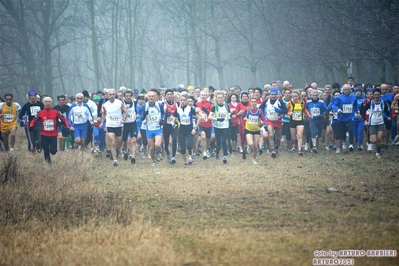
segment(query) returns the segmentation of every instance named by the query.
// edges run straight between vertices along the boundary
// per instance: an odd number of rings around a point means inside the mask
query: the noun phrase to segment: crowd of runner
[[[19,124],[25,131],[28,151],[34,153],[43,151],[45,160],[51,164],[50,155],[72,149],[82,151],[90,151],[98,157],[107,157],[113,160],[113,166],[118,166],[118,159],[130,160],[131,164],[136,164],[136,156],[146,159],[151,159],[153,166],[157,165],[166,154],[166,161],[173,165],[178,161],[176,155],[180,153],[184,167],[189,167],[197,157],[207,160],[212,157],[226,165],[229,156],[242,156],[243,160],[249,156],[252,164],[257,164],[256,157],[264,153],[275,159],[284,150],[293,155],[303,156],[305,151],[318,154],[321,148],[327,151],[333,150],[337,154],[346,150],[350,152],[367,150],[375,153],[376,158],[381,158],[381,151],[392,145],[399,145],[398,120],[399,87],[388,84],[373,85],[367,84],[354,84],[351,76],[343,86],[337,83],[318,88],[316,82],[297,90],[287,81],[277,81],[260,88],[250,88],[243,92],[239,86],[231,86],[226,90],[216,90],[211,86],[203,88],[179,85],[176,89],[165,89],[151,88],[145,95],[122,87],[118,90],[105,88],[101,91],[90,93],[86,90],[73,96],[61,95],[56,96],[57,105],[53,104],[53,99],[45,95],[39,96],[34,90],[27,93],[27,102],[22,105],[14,102],[12,93],[6,93],[0,103],[0,144],[3,151],[14,152],[16,131]]]

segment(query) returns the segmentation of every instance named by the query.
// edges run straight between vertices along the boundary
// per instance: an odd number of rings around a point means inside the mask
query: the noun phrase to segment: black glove
[[[210,110],[204,107],[201,108],[201,109],[203,112],[208,113],[209,111]]]
[[[222,122],[226,119],[224,118],[217,118],[218,123],[219,122]]]
[[[24,127],[24,122],[21,121],[19,125],[21,126],[19,127]]]
[[[149,113],[148,111],[145,111],[144,114],[145,118]]]
[[[231,115],[235,115],[236,113],[236,111],[234,109],[231,113]]]
[[[164,120],[160,120],[159,125],[163,125],[164,124]]]

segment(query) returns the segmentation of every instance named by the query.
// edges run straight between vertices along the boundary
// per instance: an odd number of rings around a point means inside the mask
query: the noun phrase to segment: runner
[[[164,111],[165,113],[165,119],[163,127],[163,137],[164,145],[167,157],[167,161],[173,164],[177,162],[175,158],[177,149],[177,142],[178,128],[174,123],[175,119],[174,118],[174,114],[178,107],[177,103],[173,99],[174,95],[173,90],[169,89],[165,91]],[[170,156],[170,152],[169,148],[171,145],[172,151],[172,156]]]
[[[162,103],[157,102],[157,93],[151,90],[147,95],[148,101],[142,109],[141,119],[143,124],[147,127],[146,133],[149,149],[150,155],[153,160],[152,166],[155,166],[157,162],[161,161],[160,151],[161,153],[162,135],[162,130],[161,126],[164,120],[164,111]]]
[[[269,137],[269,142],[271,150],[271,157],[276,158],[279,148],[281,140],[282,130],[283,124],[282,119],[282,115],[286,114],[287,110],[286,106],[282,100],[283,99],[278,99],[278,95],[279,91],[276,89],[270,89],[270,98],[262,103],[260,107],[261,110],[264,110],[265,115],[267,119],[267,129]]]
[[[236,109],[236,113],[238,117],[238,129],[240,140],[240,152],[242,152],[242,158],[246,160],[246,148],[245,150],[246,136],[245,129],[246,121],[244,120],[245,116],[243,116],[244,113],[251,105],[248,100],[249,98],[249,93],[247,92],[242,92],[241,95],[241,101],[237,105]]]
[[[228,106],[225,102],[225,98],[224,93],[220,91],[215,93],[216,98],[216,102],[213,106],[209,114],[208,119],[212,121],[215,133],[216,147],[216,152],[215,159],[219,161],[219,153],[222,145],[223,153],[223,163],[226,164],[227,162],[227,142],[229,131],[230,110]]]
[[[122,138],[124,154],[124,160],[130,159],[131,164],[135,164],[136,160],[135,157],[136,147],[137,129],[136,116],[137,118],[136,107],[136,102],[132,100],[133,92],[130,90],[125,90],[124,95],[124,104],[126,108],[127,112],[127,117],[123,126],[123,133]]]
[[[51,164],[50,152],[53,155],[55,155],[57,151],[57,137],[58,133],[57,126],[57,122],[60,121],[65,127],[69,127],[68,122],[66,119],[59,111],[52,108],[52,99],[49,97],[45,97],[43,100],[45,107],[43,110],[38,113],[35,119],[30,122],[30,128],[34,128],[35,125],[40,119],[41,123],[41,142],[44,153],[44,157],[45,161]]]
[[[93,122],[93,118],[90,109],[87,104],[83,102],[83,93],[77,93],[75,97],[76,101],[77,102],[73,103],[69,109],[67,116],[70,127],[74,134],[74,138],[75,148],[78,148],[79,144],[82,151],[85,149],[85,140],[87,136],[88,132],[88,121],[92,126]]]
[[[28,102],[22,107],[21,111],[18,116],[25,124],[25,130],[28,141],[28,146],[31,152],[34,153],[36,149],[39,154],[42,150],[40,142],[41,130],[41,120],[32,128],[29,127],[31,121],[34,120],[39,112],[45,108],[42,102],[38,100],[38,96],[36,91],[28,91]]]
[[[318,153],[317,146],[317,139],[320,139],[322,135],[322,126],[323,118],[326,111],[327,113],[327,107],[325,103],[321,100],[319,99],[319,95],[317,90],[313,90],[310,95],[311,95],[311,100],[307,101],[306,106],[307,110],[309,110],[311,115],[310,119],[309,120],[309,124],[311,132],[312,144],[312,151],[315,155],[316,154]]]
[[[291,137],[293,141],[297,144],[298,152],[299,156],[303,156],[304,154],[302,150],[303,139],[303,135],[305,123],[305,117],[311,117],[306,107],[305,101],[300,97],[300,93],[297,91],[292,91],[292,99],[287,105],[287,109],[289,110],[287,114],[290,118],[290,123],[289,121]],[[295,143],[293,146],[292,152],[296,151],[295,150]]]
[[[369,126],[370,134],[370,139],[371,143],[376,144],[377,148],[376,149],[376,157],[381,158],[380,154],[383,138],[385,127],[385,121],[390,122],[391,118],[390,108],[387,103],[381,100],[381,89],[375,89],[373,93],[374,99],[370,101],[370,103],[363,105],[360,111],[360,115],[364,118],[366,111],[370,109],[370,113],[368,122]]]
[[[357,143],[358,151],[363,151],[363,146],[364,122],[364,117],[360,117],[360,109],[363,102],[364,101],[363,92],[361,88],[356,88],[355,90],[355,94],[356,98],[354,102],[354,109],[355,115],[353,121],[353,127],[354,135],[357,139]],[[354,146],[353,145],[349,145],[349,151],[353,151],[354,150]]]
[[[258,153],[258,151],[260,136],[261,123],[265,124],[266,120],[264,115],[261,109],[257,107],[258,101],[256,97],[251,97],[251,103],[250,108],[243,110],[242,116],[244,117],[245,123],[245,131],[247,146],[248,144],[246,151],[248,154],[252,153],[252,164],[257,165],[256,157]]]
[[[9,93],[4,94],[5,103],[0,103],[0,124],[1,134],[3,139],[4,147],[5,151],[13,152],[14,150],[17,126],[17,121],[19,113],[21,106],[17,103],[12,101],[13,99],[13,94]]]
[[[193,149],[194,141],[194,137],[196,133],[196,129],[199,123],[199,117],[193,107],[187,104],[187,100],[189,99],[193,102],[194,101],[183,94],[180,98],[180,105],[173,113],[174,118],[171,125],[176,128],[178,120],[180,127],[179,125],[178,135],[180,147],[180,152],[182,155],[184,163],[184,167],[187,167],[192,164],[192,157],[191,159]],[[194,122],[196,117],[198,122]]]
[[[238,95],[234,93],[233,93],[229,96],[228,103],[228,104],[231,114],[230,126],[229,127],[230,129],[228,143],[228,147],[230,154],[234,154],[236,151],[237,144],[238,126],[238,118],[236,114],[236,109],[238,104],[240,104],[236,101],[238,100]]]
[[[65,150],[66,142],[66,138],[67,138],[70,132],[68,128],[62,125],[60,119],[57,123],[58,139],[59,150],[62,152],[66,151]],[[67,112],[68,114],[69,107],[66,103],[66,96],[64,95],[58,95],[57,97],[58,105],[57,105],[52,108],[58,111],[66,118],[67,118]]]
[[[112,158],[114,161],[113,165],[118,167],[118,160],[117,162],[118,153],[121,147],[122,128],[127,118],[128,114],[125,105],[119,99],[115,99],[116,95],[115,89],[110,89],[108,92],[108,101],[103,104],[102,108],[102,112],[100,129],[106,119],[106,125],[107,131],[106,136],[109,142]]]
[[[210,145],[211,136],[212,132],[212,123],[208,118],[210,112],[212,108],[212,104],[206,99],[208,99],[208,95],[207,91],[203,90],[200,94],[201,101],[197,103],[197,107],[202,111],[201,114],[202,115],[201,120],[199,126],[200,130],[201,144],[203,155],[203,159],[205,160],[210,158],[210,154],[207,151]]]

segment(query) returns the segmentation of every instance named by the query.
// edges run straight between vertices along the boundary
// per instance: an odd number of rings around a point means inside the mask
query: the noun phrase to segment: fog
[[[164,86],[172,89],[180,84],[203,87],[211,85],[218,89],[226,89],[231,85],[239,85],[245,90],[250,87],[261,87],[274,80],[288,80],[298,89],[305,83],[316,82],[322,86],[336,82],[343,84],[349,75],[355,76],[355,83],[369,83],[398,82],[399,64],[399,9],[399,1],[350,0],[346,1],[294,0],[202,0],[141,0],[28,0],[24,1],[0,0],[0,61],[0,93],[12,92],[22,98],[30,89],[52,96],[63,93],[70,95],[85,89],[91,92],[106,88],[118,88],[122,86],[138,90]]]

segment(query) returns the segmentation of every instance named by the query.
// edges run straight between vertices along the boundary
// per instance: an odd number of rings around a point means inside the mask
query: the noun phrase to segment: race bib
[[[343,104],[343,110],[342,108],[343,113],[352,113],[352,104]]]
[[[169,116],[167,119],[167,124],[173,124],[173,120],[174,120],[172,116]]]
[[[41,110],[39,106],[31,106],[30,109],[31,115],[35,117]]]
[[[373,116],[378,119],[382,117],[382,111],[376,110],[377,111],[373,111]]]
[[[53,131],[54,129],[54,121],[52,120],[44,120],[43,125],[44,130],[47,131]]]
[[[251,125],[258,125],[258,116],[254,116],[250,115],[248,117],[248,123]]]
[[[223,112],[224,113],[218,113],[218,118],[226,118],[227,117],[227,113]]]
[[[269,117],[268,115],[268,117],[273,120],[277,120],[278,118],[278,113],[276,111],[272,110],[268,110]]]
[[[314,107],[315,108],[311,108],[311,114],[313,117],[318,116],[320,116],[320,108]]]
[[[181,124],[184,125],[189,125],[190,123],[190,118],[188,117],[181,117]]]
[[[149,116],[148,119],[148,121],[153,123],[156,122],[157,122],[158,118],[157,116]]]
[[[300,111],[294,111],[292,114],[292,119],[295,121],[302,121],[302,112]]]
[[[13,114],[4,114],[4,122],[13,122],[14,118]]]
[[[119,122],[119,116],[111,116],[109,117],[110,121],[115,122]]]

